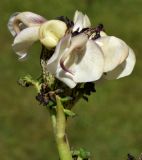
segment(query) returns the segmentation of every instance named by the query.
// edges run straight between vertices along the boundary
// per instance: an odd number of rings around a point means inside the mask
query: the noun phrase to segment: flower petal
[[[9,21],[8,20],[8,25],[7,25],[10,32],[13,36],[16,36],[16,33],[14,29],[13,25],[15,18],[20,12],[15,12],[15,13],[11,15]]]
[[[76,83],[72,78],[72,77],[71,73],[65,71],[60,64],[60,61],[65,61],[66,64],[66,61],[74,49],[81,49],[86,44],[87,40],[87,36],[85,34],[81,34],[81,35],[75,36],[71,39],[71,34],[67,35],[63,38],[62,39],[57,46],[55,52],[51,58],[49,60],[47,64],[47,70],[51,73],[55,75],[55,77],[62,81],[71,88],[75,87]],[[68,63],[67,68],[70,64]],[[71,60],[70,61],[71,63]]]
[[[89,18],[86,14],[84,17],[83,24],[83,28],[87,28],[91,26],[91,23]]]
[[[39,34],[38,35],[39,30],[39,26],[35,26],[37,27],[31,27],[27,28],[22,31],[15,37],[14,42],[12,45],[14,50],[16,53],[17,54],[22,58],[24,56],[25,58],[26,53],[29,48],[34,42],[38,40]]]
[[[118,38],[111,36],[106,36],[99,38],[94,41],[99,45],[102,50],[104,54],[105,61],[104,72],[112,71],[114,69],[126,59],[128,55],[129,49],[125,42]]]
[[[55,61],[53,62],[55,63],[48,63],[47,66],[48,71],[55,74],[56,78],[57,78],[63,82],[71,88],[76,87],[74,86],[78,83],[85,82],[94,81],[98,79],[102,76],[104,67],[104,59],[102,51],[98,45],[92,40],[88,40],[87,36],[84,34],[80,34],[80,35],[73,37],[71,40],[70,46],[63,51],[65,52],[60,52],[60,54],[58,54],[59,59]],[[73,73],[68,72],[59,64],[59,60],[62,61],[64,61],[64,64],[67,69]],[[59,48],[58,51],[60,50]]]
[[[63,21],[57,20],[50,20],[46,22],[41,25],[39,33],[39,37],[41,42],[46,48],[50,49],[56,47],[56,46],[60,40],[65,34],[67,30],[67,26]]]
[[[129,48],[129,52],[128,56],[125,61],[116,68],[113,70],[107,73],[105,73],[107,74],[102,77],[109,80],[117,79],[130,75],[132,72],[136,62],[136,58],[134,52],[131,48]]]
[[[76,31],[80,32],[83,28],[87,28],[91,26],[91,23],[87,15],[84,15],[82,12],[76,11],[74,17],[74,26],[72,30],[74,31],[72,32]]]
[[[88,40],[88,36],[86,34],[82,33],[83,34],[80,34],[76,36],[72,37],[70,47],[63,53],[61,58],[60,61],[60,65],[64,71],[71,73],[68,69],[68,66],[67,67],[64,65],[65,59],[66,61],[68,57],[69,58],[72,59],[71,55],[73,54],[71,53],[75,53],[73,52],[78,53],[83,52],[84,49]],[[68,63],[69,67],[71,63],[70,64],[71,60],[69,63],[69,65]]]
[[[69,33],[68,35],[67,35],[61,39],[56,48],[54,53],[50,59],[48,60],[47,65],[47,70],[53,74],[55,75],[57,70],[57,68],[60,62],[61,57],[65,50],[68,46],[70,42],[71,36]]]
[[[69,45],[70,43],[71,35],[69,34],[67,35],[61,39],[56,48],[54,53],[50,59],[48,60],[47,65],[47,70],[51,73],[57,77],[55,78],[57,78],[63,82],[68,86],[71,88],[73,88],[77,85],[76,84],[68,74],[61,68],[60,64],[60,60],[62,55],[66,49]]]
[[[69,71],[70,69],[73,73],[73,77],[72,75],[74,81],[78,83],[83,82],[89,82],[98,80],[102,75],[103,74],[104,64],[104,58],[103,54],[101,50],[96,43],[92,40],[88,40],[85,50],[77,53],[72,53],[71,56],[74,56],[73,64],[69,67]],[[69,59],[69,62],[72,58],[73,59],[73,57]]]
[[[60,68],[58,68],[57,71],[56,77],[61,81],[67,85],[68,87],[73,88],[75,87],[77,83],[75,82],[74,81],[67,72],[63,72],[65,71]]]
[[[29,27],[42,24],[43,23],[47,20],[46,19],[39,15],[31,12],[17,12],[13,14],[12,15],[9,20],[8,23],[8,28],[9,30],[13,36],[17,36],[15,35],[21,31],[21,30],[27,28],[25,27]]]

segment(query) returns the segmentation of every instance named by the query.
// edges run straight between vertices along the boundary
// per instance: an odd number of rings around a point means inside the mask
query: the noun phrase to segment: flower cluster
[[[29,48],[34,42],[39,40],[48,50],[54,50],[53,55],[49,59],[46,64],[46,70],[57,78],[71,88],[73,88],[79,83],[92,82],[96,81],[100,79],[118,79],[130,75],[133,70],[136,60],[135,55],[132,49],[122,40],[116,37],[107,35],[104,31],[102,24],[96,27],[91,27],[91,23],[88,16],[76,10],[73,21],[69,20],[68,18],[62,17],[52,20],[48,20],[41,16],[34,13],[29,12],[15,13],[11,16],[8,23],[8,27],[11,33],[14,37],[14,41],[12,45],[15,52],[19,55],[21,59],[25,58],[27,54]]]

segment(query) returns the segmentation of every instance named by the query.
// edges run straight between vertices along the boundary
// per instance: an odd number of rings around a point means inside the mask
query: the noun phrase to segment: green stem
[[[57,147],[59,154],[60,160],[72,160],[72,156],[70,150],[70,148],[68,142],[67,136],[65,132],[66,124],[66,117],[65,117],[63,105],[62,106],[61,100],[59,96],[56,96],[56,100],[57,104],[56,108],[56,112],[52,110],[50,111],[51,117],[54,133],[57,146]]]
[[[52,123],[52,124],[54,135],[56,135],[56,114],[54,110],[52,109],[50,109],[50,115]]]

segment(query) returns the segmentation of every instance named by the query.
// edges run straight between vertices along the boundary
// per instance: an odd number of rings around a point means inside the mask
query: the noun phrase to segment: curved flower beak
[[[102,76],[103,72],[104,64],[104,59],[103,54],[101,50],[93,40],[88,40],[88,39],[87,35],[83,34],[79,34],[81,35],[76,36],[71,39],[69,38],[71,37],[66,37],[66,40],[61,41],[58,45],[58,50],[55,51],[56,57],[56,59],[54,54],[48,62],[47,67],[48,71],[55,75],[56,77],[65,83],[71,88],[74,88],[77,83],[94,81],[98,79]],[[63,51],[61,55],[61,48],[65,49]],[[64,63],[64,67],[60,64]],[[71,41],[69,42],[67,44],[67,41]],[[67,46],[65,47],[65,42]]]
[[[33,43],[39,39],[39,26],[33,26],[35,27],[30,27],[23,30],[16,36],[12,45],[14,50],[16,53],[16,54],[20,56],[19,60],[20,59],[22,59],[26,57],[27,53],[27,52],[29,48]]]
[[[104,79],[113,80],[113,79],[117,79],[130,75],[132,72],[136,62],[136,58],[134,52],[131,48],[129,48],[129,52],[128,56],[125,61],[113,70],[107,73],[105,73],[107,74],[103,76]]]
[[[43,23],[40,28],[39,34],[39,38],[42,44],[49,49],[53,48],[57,45],[60,40],[65,34],[67,30],[67,26],[63,21],[57,20],[50,20],[50,21]]]
[[[71,54],[73,60],[74,57],[74,59],[75,65],[72,61],[72,66],[71,64],[70,69],[74,73],[72,77],[74,81],[78,83],[85,82],[89,82],[98,80],[102,75],[103,74],[104,62],[104,58],[103,54],[101,50],[96,44],[93,40],[88,40],[85,47],[84,51],[78,52],[77,53],[73,51]],[[71,63],[71,62],[67,62],[70,63]]]
[[[74,88],[75,87],[77,83],[76,83],[71,79],[72,78],[67,76],[65,71],[61,68],[60,64],[60,60],[62,56],[62,54],[66,51],[66,47],[67,48],[70,46],[71,36],[69,33],[68,35],[64,35],[66,36],[62,38],[58,44],[53,55],[52,56],[48,61],[47,66],[47,70],[55,76],[60,80],[64,82],[66,84],[71,88]]]
[[[37,14],[30,12],[17,12],[13,14],[12,15],[9,20],[8,23],[8,28],[12,35],[15,36],[22,30],[28,27],[36,26],[40,25],[46,21],[48,21],[45,18]]]
[[[82,12],[76,11],[74,17],[74,26],[72,30],[73,32],[76,31],[80,32],[83,28],[87,28],[91,26],[91,23],[87,15],[84,15]]]

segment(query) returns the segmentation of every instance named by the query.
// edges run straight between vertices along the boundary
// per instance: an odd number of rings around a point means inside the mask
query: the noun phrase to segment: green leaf
[[[50,108],[55,107],[56,104],[52,101],[50,99],[49,102],[47,106],[48,107],[50,107],[48,108],[52,107]]]
[[[81,158],[83,160],[89,160],[90,156],[90,152],[87,151],[82,148],[81,148],[78,150],[71,151],[72,153],[73,158],[74,157],[78,157],[78,159]]]
[[[90,157],[90,152],[88,152],[82,148],[80,148],[79,152],[80,150],[80,157],[84,159],[86,159]]]
[[[31,75],[27,75],[25,76],[20,78],[18,81],[19,84],[24,87],[34,86],[36,89],[38,93],[39,91],[40,93],[41,85],[38,80],[34,80]]]
[[[68,109],[64,109],[64,112],[66,116],[72,117],[76,116],[76,114],[70,110]]]
[[[63,98],[61,98],[61,102],[64,102],[62,103],[72,100],[72,97],[68,96],[67,96]]]

